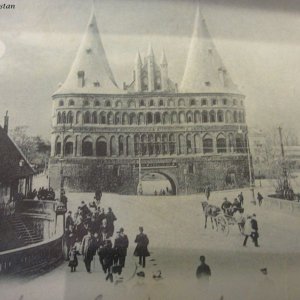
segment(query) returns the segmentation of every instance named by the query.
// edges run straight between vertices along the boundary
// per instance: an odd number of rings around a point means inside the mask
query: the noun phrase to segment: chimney
[[[8,123],[9,119],[8,115],[8,111],[6,111],[6,114],[4,118],[4,130],[6,133],[7,135],[8,131]]]

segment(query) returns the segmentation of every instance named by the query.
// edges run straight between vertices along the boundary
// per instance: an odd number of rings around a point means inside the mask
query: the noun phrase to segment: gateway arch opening
[[[159,196],[170,195],[176,195],[176,185],[172,178],[165,174],[153,172],[150,173],[144,174],[143,174],[141,178],[141,181],[138,186],[138,194],[143,195],[155,195]]]

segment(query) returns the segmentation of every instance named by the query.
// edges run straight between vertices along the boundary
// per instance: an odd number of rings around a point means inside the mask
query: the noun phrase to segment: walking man
[[[259,247],[258,242],[258,236],[259,238],[258,230],[258,226],[256,218],[256,214],[253,214],[251,221],[251,225],[252,229],[251,236],[254,243],[255,247]]]
[[[252,216],[248,215],[246,221],[245,220],[244,230],[244,234],[245,238],[244,239],[243,246],[246,247],[247,241],[249,237],[250,236],[252,231],[251,217]]]
[[[259,238],[258,230],[258,226],[255,213],[253,216],[248,216],[245,224],[244,231],[245,238],[243,244],[243,246],[246,246],[249,236],[251,236],[253,242],[255,246],[255,247],[259,247],[258,242],[258,236]]]
[[[136,244],[137,242],[137,245],[134,252],[134,255],[139,257],[139,265],[142,265],[144,269],[146,265],[146,257],[150,256],[150,254],[147,247],[148,247],[149,241],[149,240],[146,234],[143,233],[143,227],[139,227],[139,231],[140,233],[136,236],[135,241]]]
[[[81,246],[81,252],[84,258],[85,268],[86,266],[86,271],[89,273],[91,273],[91,261],[93,260],[94,252],[95,252],[94,245],[90,229],[87,234],[83,238]]]
[[[205,193],[207,200],[208,201],[210,197],[211,190],[209,185],[208,184],[205,188]]]
[[[240,203],[241,207],[243,207],[244,199],[243,193],[242,192],[238,195],[238,199]]]
[[[263,197],[258,191],[257,196],[257,198],[259,206],[261,206],[263,198]]]
[[[115,254],[116,254],[115,264],[121,267],[122,269],[125,265],[125,261],[127,254],[127,250],[129,243],[129,242],[128,238],[126,234],[124,234],[124,230],[123,228],[119,228],[121,229],[116,233],[118,234],[115,240],[114,245]]]

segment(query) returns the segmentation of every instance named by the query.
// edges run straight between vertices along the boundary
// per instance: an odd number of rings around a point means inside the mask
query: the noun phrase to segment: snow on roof
[[[74,61],[70,71],[63,85],[54,94],[75,93],[105,93],[123,93],[118,87],[111,69],[109,65],[99,32],[95,16],[93,9],[83,38]]]
[[[216,49],[209,32],[205,21],[198,6],[196,14],[193,33],[183,77],[180,88],[180,92],[189,92],[193,93],[202,92],[228,92],[239,93],[238,89],[231,79]]]

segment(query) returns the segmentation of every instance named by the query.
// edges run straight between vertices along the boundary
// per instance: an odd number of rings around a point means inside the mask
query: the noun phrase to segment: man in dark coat
[[[115,261],[114,263],[122,268],[125,266],[125,261],[127,254],[127,247],[128,249],[129,242],[128,238],[126,234],[124,234],[124,230],[123,228],[119,228],[121,229],[116,233],[118,234],[116,238],[114,243],[115,257]]]
[[[258,242],[258,236],[259,238],[258,230],[258,226],[256,218],[256,216],[254,213],[251,219],[251,225],[252,229],[251,233],[251,237],[255,246],[255,247],[259,247]]]
[[[259,206],[261,206],[263,198],[263,197],[258,191],[257,196],[257,198]]]
[[[200,256],[200,260],[201,264],[198,267],[196,273],[196,277],[200,280],[206,281],[208,282],[211,275],[211,271],[209,266],[205,263],[205,256],[201,255],[203,256]]]
[[[87,216],[91,214],[91,213],[89,209],[84,201],[83,202],[82,200],[81,205],[82,216],[84,220],[88,217]]]
[[[94,198],[97,202],[98,206],[99,205],[102,197],[102,192],[100,188],[97,188],[96,192],[95,190],[95,194]]]
[[[244,197],[242,192],[238,195],[238,199],[242,208],[244,201]]]
[[[225,196],[224,201],[221,206],[222,211],[223,209],[224,214],[230,215],[231,214],[231,210],[232,204]]]
[[[110,206],[106,215],[106,216],[108,231],[108,237],[111,237],[114,233],[114,221],[118,220],[117,219],[112,210]]]
[[[67,260],[69,260],[69,256],[71,248],[74,246],[76,240],[76,236],[74,231],[74,227],[73,225],[69,225],[65,232],[65,238],[67,250]]]
[[[74,226],[72,225],[74,225],[74,221],[72,217],[72,212],[70,211],[69,210],[68,215],[66,219],[66,227],[64,228],[69,229],[70,225]]]
[[[140,233],[136,236],[135,241],[136,244],[137,242],[137,245],[134,252],[134,255],[139,257],[139,264],[143,266],[143,268],[145,268],[146,262],[146,257],[150,256],[150,254],[147,247],[148,247],[149,241],[149,240],[146,234],[143,233],[143,227],[139,227],[139,229]]]
[[[90,231],[88,231],[87,235],[85,235],[82,241],[81,248],[81,252],[83,256],[86,269],[88,273],[91,273],[91,262],[93,259],[95,252],[95,246],[93,240],[92,235]]]

